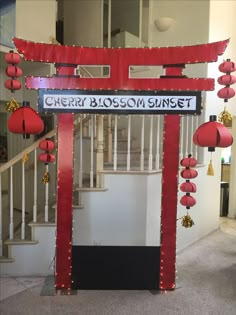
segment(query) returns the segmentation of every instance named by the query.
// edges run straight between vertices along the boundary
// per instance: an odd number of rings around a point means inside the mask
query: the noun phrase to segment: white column
[[[128,115],[128,132],[127,130],[128,134],[127,139],[128,140],[127,147],[127,171],[131,170],[130,169],[130,156],[131,140],[131,115]]]
[[[33,222],[37,222],[37,149],[35,149],[34,152],[34,196],[33,213]]]
[[[9,236],[10,240],[13,240],[14,236],[14,231],[13,214],[13,166],[11,166],[10,169],[10,215],[9,232]]]
[[[142,115],[141,131],[141,149],[140,164],[140,170],[143,171],[144,169],[144,140],[145,124],[145,117],[146,116]]]
[[[149,142],[149,171],[152,170],[153,152],[152,154],[153,148],[153,115],[151,115],[150,118],[150,127]]]
[[[113,162],[114,160],[113,165],[114,163],[113,167],[113,170],[116,171],[117,169],[117,115],[115,115],[114,120],[115,118],[114,123],[114,153]]]
[[[96,176],[96,186],[100,188],[104,187],[103,186],[103,179],[102,175],[104,159],[103,155],[104,153],[104,147],[103,128],[103,115],[98,115],[98,124],[97,141],[97,145],[96,164],[97,173]]]
[[[82,187],[83,179],[83,118],[81,114],[80,119],[80,135],[79,146],[80,144],[79,151],[80,158],[79,161],[79,187]]]
[[[156,141],[156,163],[155,167],[157,171],[160,167],[160,115],[157,115],[157,124]]]
[[[91,125],[90,134],[90,152],[91,150],[90,157],[90,187],[91,187],[95,186],[93,184],[94,179],[93,181],[94,173],[93,169],[94,167],[94,115],[91,115],[91,119],[90,121]]]
[[[48,222],[48,208],[49,192],[49,184],[48,181],[45,185],[45,222]],[[48,173],[49,169],[49,167],[47,163],[46,166],[45,172]]]
[[[25,164],[26,163],[22,162],[22,215],[21,232],[21,239],[24,240],[25,238]]]

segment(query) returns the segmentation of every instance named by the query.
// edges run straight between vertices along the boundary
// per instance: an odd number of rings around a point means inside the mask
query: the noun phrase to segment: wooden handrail
[[[17,155],[0,167],[0,173],[4,172],[5,171],[11,167],[13,165],[22,159],[22,158],[25,153],[25,152],[29,153],[33,151],[38,147],[40,142],[45,139],[47,138],[51,138],[56,135],[56,128],[55,128],[49,132],[29,146],[22,151]],[[83,125],[88,121],[91,119],[91,115],[87,115],[82,121],[82,125]],[[74,131],[76,132],[80,127],[80,123],[75,127]],[[75,119],[77,119],[79,115],[79,114],[75,116]]]
[[[5,171],[17,162],[22,159],[23,156],[25,152],[29,153],[36,149],[39,145],[40,141],[41,141],[47,138],[50,138],[56,135],[56,128],[55,128],[49,132],[38,140],[36,141],[32,144],[26,148],[24,150],[0,167],[0,173],[4,172]]]

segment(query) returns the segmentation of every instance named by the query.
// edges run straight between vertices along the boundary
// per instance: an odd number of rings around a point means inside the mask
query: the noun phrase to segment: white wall
[[[73,245],[92,245],[143,246],[147,245],[154,246],[159,246],[160,238],[160,226],[159,222],[160,212],[160,197],[158,183],[160,180],[160,174],[153,175],[111,174],[105,174],[105,188],[109,189],[104,192],[81,192],[82,204],[86,206],[80,210],[74,210],[73,215]],[[151,191],[156,193],[150,195]]]
[[[55,38],[56,32],[56,22],[57,4],[56,0],[43,0],[45,1],[37,0],[30,0],[32,1],[24,0],[16,0],[16,37],[23,38],[31,41],[42,42],[46,43],[50,42],[50,36]]]
[[[72,0],[64,1],[64,45],[74,45],[90,47],[102,47],[103,31],[102,27],[103,23],[103,1],[99,0],[78,0],[76,1]]]
[[[222,1],[218,1],[210,0],[210,26],[209,41],[212,42],[230,38],[230,42],[223,56],[220,56],[217,63],[210,64],[208,68],[208,76],[216,78],[224,74],[218,70],[218,65],[228,58],[235,62],[236,62],[236,24],[235,19],[236,5],[236,1],[233,0],[231,1],[226,0]],[[216,82],[215,87],[215,91],[207,94],[206,105],[207,103],[206,111],[208,116],[211,113],[218,115],[223,110],[225,105],[227,109],[232,115],[236,116],[236,97],[234,97],[225,104],[223,100],[217,97],[217,91],[223,87]],[[235,197],[236,177],[236,168],[235,143],[234,148],[231,160],[231,169],[230,192],[230,198],[229,216],[232,218],[236,218],[236,202]],[[217,157],[218,161],[220,160],[221,149],[217,149],[217,156],[215,155],[215,159]],[[235,127],[231,131],[231,133],[234,129],[234,142],[236,142],[236,132]],[[236,89],[235,83],[232,87]],[[220,163],[218,162],[218,167],[221,167]],[[222,12],[227,12],[227,14],[222,14]],[[234,71],[233,75],[236,75]]]

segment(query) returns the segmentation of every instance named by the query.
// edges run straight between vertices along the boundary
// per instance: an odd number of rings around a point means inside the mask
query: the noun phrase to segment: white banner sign
[[[196,95],[180,95],[176,94],[170,95],[138,94],[134,93],[129,95],[125,94],[122,95],[118,94],[71,94],[68,90],[66,94],[54,93],[47,93],[47,91],[43,91],[43,93],[40,97],[40,107],[45,111],[76,112],[80,111],[81,112],[116,112],[135,113],[140,112],[161,113],[165,112],[174,113],[185,113],[198,112],[198,101],[199,95],[195,94]]]

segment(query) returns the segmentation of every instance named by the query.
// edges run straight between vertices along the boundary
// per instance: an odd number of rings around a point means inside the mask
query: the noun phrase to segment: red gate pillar
[[[73,136],[74,128],[74,114],[58,114],[58,165],[57,188],[57,220],[56,243],[56,275],[55,285],[56,289],[71,289],[71,264],[72,234],[72,214],[73,192],[73,144],[74,134]],[[67,65],[66,67],[57,66],[57,75],[74,75],[74,66]]]
[[[159,287],[163,290],[170,290],[175,288],[175,275],[176,253],[176,230],[177,208],[178,179],[179,159],[180,115],[165,115],[164,125],[163,146],[163,157],[162,180],[162,187],[161,232],[160,264],[160,282]]]

